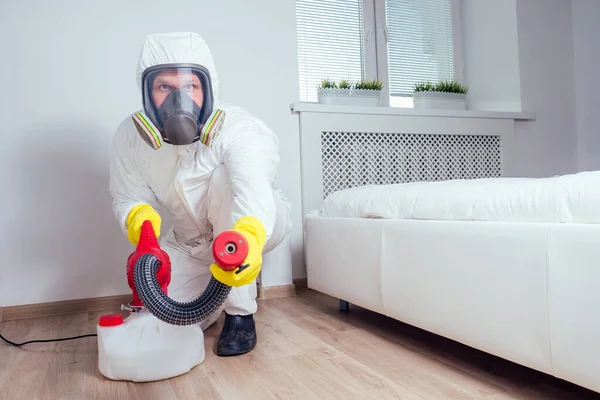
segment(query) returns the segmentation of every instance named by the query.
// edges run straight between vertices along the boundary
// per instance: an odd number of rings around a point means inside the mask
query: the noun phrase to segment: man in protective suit
[[[158,237],[161,229],[161,211],[170,217],[173,226],[159,242],[172,260],[172,276],[168,296],[179,301],[191,301],[204,291],[212,274],[218,280],[232,287],[231,293],[222,308],[226,315],[223,329],[218,339],[217,354],[223,356],[242,354],[254,349],[257,339],[253,315],[256,311],[256,278],[261,268],[262,255],[279,245],[291,227],[290,205],[273,185],[279,162],[278,138],[265,124],[242,108],[223,104],[219,98],[219,81],[211,53],[205,41],[195,33],[150,34],[145,40],[139,60],[137,79],[142,94],[143,110],[132,114],[121,123],[114,135],[110,169],[110,188],[115,216],[131,243],[137,245],[142,224],[146,219],[151,221]],[[243,270],[225,271],[215,267],[212,255],[212,241],[220,232],[236,229],[251,237],[249,253]],[[219,311],[199,325],[205,330],[221,316]]]

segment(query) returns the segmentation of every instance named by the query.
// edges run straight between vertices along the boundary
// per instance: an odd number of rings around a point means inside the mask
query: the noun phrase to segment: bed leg
[[[349,303],[346,301],[340,299],[339,302],[339,311],[348,311],[349,309]]]

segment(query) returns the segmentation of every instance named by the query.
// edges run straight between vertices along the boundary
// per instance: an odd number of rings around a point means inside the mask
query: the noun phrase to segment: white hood
[[[157,33],[148,35],[143,45],[138,64],[137,75],[138,88],[141,87],[141,77],[145,69],[158,65],[174,63],[190,63],[202,65],[208,69],[211,79],[214,100],[214,104],[219,104],[219,89],[218,85],[219,81],[212,54],[207,44],[201,36],[196,33],[190,32],[175,32],[173,33]]]

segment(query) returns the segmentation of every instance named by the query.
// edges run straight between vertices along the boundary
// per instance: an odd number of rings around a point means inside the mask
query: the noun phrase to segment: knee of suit
[[[273,250],[280,245],[283,241],[285,237],[285,235],[278,235],[276,236],[274,235],[269,238],[268,238],[266,242],[263,250],[263,254],[266,254]]]
[[[283,204],[278,206],[275,223],[272,234],[267,240],[264,247],[263,253],[265,254],[271,251],[280,245],[291,231],[291,227],[292,223],[291,218],[291,214],[290,210],[288,206]]]

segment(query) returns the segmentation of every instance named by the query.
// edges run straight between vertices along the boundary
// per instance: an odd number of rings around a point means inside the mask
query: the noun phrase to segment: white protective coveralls
[[[172,264],[172,278],[167,292],[173,300],[186,301],[194,299],[203,292],[211,276],[209,265],[214,262],[211,245],[214,237],[225,230],[229,230],[239,218],[250,215],[259,219],[264,225],[267,235],[263,254],[278,246],[291,228],[290,205],[279,190],[273,186],[279,162],[278,137],[261,121],[242,108],[222,103],[219,98],[219,80],[211,52],[203,39],[195,33],[168,33],[150,35],[146,38],[139,60],[137,80],[141,88],[141,73],[151,66],[170,63],[193,63],[205,66],[210,73],[214,97],[214,107],[226,111],[224,123],[219,135],[212,140],[209,146],[199,142],[182,146],[166,144],[155,151],[139,135],[130,116],[121,123],[114,135],[110,169],[110,192],[113,197],[114,213],[123,231],[127,231],[126,222],[129,211],[135,206],[149,203],[158,213],[168,213],[173,227],[160,239],[160,245],[169,254]],[[232,288],[230,296],[221,309],[233,315],[248,315],[256,312],[256,282],[248,285]],[[200,324],[204,330],[214,323],[222,312],[217,312],[211,319]]]

